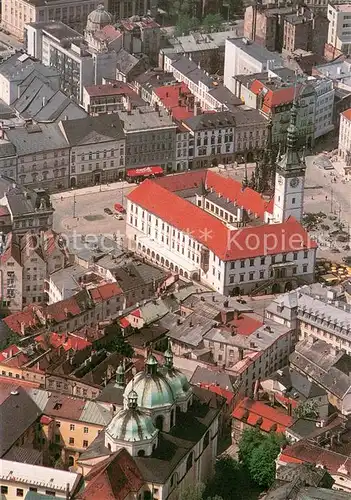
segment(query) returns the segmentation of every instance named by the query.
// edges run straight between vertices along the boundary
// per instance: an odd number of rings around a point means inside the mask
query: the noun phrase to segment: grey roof
[[[40,205],[40,196],[33,190],[19,186],[11,179],[0,176],[0,197],[6,196],[9,208],[13,216],[31,213],[38,209]],[[46,195],[47,210],[53,210],[49,204],[49,199]]]
[[[154,129],[172,128],[176,129],[176,125],[173,123],[172,119],[164,109],[157,111],[152,106],[144,106],[143,108],[139,108],[130,112],[124,111],[118,111],[118,114],[123,122],[123,127],[126,132],[131,132],[139,130]]]
[[[106,403],[111,403],[117,406],[123,407],[124,400],[123,396],[124,392],[124,388],[118,385],[115,381],[111,381],[107,386],[103,388],[100,394],[96,399],[96,401],[100,401]]]
[[[263,115],[256,109],[249,108],[249,106],[243,105],[233,107],[232,112],[235,120],[236,126],[255,124],[255,125],[260,124],[264,125],[268,122]]]
[[[6,140],[0,139],[0,158],[4,158],[11,157],[16,155],[16,151],[14,146],[10,141]]]
[[[175,339],[188,345],[194,347],[200,347],[202,343],[204,337],[208,331],[212,328],[214,323],[212,319],[206,318],[201,315],[195,313],[191,313],[188,317],[182,319],[180,324],[174,325],[170,330],[168,334],[169,338]]]
[[[87,449],[80,454],[79,461],[82,462],[89,459],[94,458],[106,456],[106,457],[110,455],[110,452],[106,446],[105,448],[105,432],[104,430],[99,433],[95,439]]]
[[[75,40],[79,39],[84,40],[84,36],[67,25],[60,21],[51,20],[47,22],[37,22],[29,23],[29,26],[42,30],[49,34],[55,38],[61,41],[66,39]]]
[[[75,265],[69,266],[54,272],[50,275],[50,279],[60,291],[62,291],[63,298],[68,298],[72,296],[80,290],[81,288],[79,281],[80,278],[87,274],[87,269],[77,264]]]
[[[10,119],[16,116],[16,114],[11,107],[7,105],[4,101],[0,99],[0,119],[4,120],[9,119]]]
[[[8,394],[7,398],[0,404],[0,420],[1,424],[0,429],[0,456],[1,458],[24,433],[38,418],[41,414],[41,410],[22,387],[18,386],[19,387],[14,386],[13,388],[5,388]],[[10,394],[11,390],[17,393],[14,395]]]
[[[251,41],[241,38],[233,38],[228,40],[230,44],[231,43],[253,58],[257,60],[262,63],[273,60],[277,63],[282,67],[284,66],[283,61],[281,55],[275,52],[271,52],[263,46]]]
[[[76,104],[71,101],[61,90],[54,91],[49,85],[45,83],[39,78],[34,78],[19,98],[15,101],[13,105],[20,115],[25,119],[32,118],[37,122],[57,122],[63,119],[75,119],[86,117],[86,112]]]
[[[213,114],[203,114],[192,117],[184,120],[186,126],[195,131],[212,129],[216,129],[222,127],[234,127],[236,122],[233,114],[229,111],[223,111]]]
[[[221,84],[220,84],[209,90],[209,94],[218,101],[224,106],[230,110],[234,107],[242,104],[242,100],[234,95],[228,88]]]
[[[295,350],[289,357],[290,363],[303,373],[307,375],[318,384],[325,388],[329,392],[342,399],[350,392],[351,388],[351,357],[346,354],[342,351],[337,351],[329,344],[321,340],[314,339],[310,336],[301,341],[296,345]]]
[[[127,264],[122,267],[115,268],[112,272],[123,292],[127,292],[140,287],[153,283],[157,284],[165,278],[167,274],[164,270],[161,269],[140,261],[135,261],[135,262]]]
[[[129,72],[136,66],[137,66],[141,59],[131,54],[124,49],[123,48],[118,51],[116,61],[116,66],[119,72],[120,72],[124,75],[128,75]]]
[[[16,53],[4,61],[0,65],[0,74],[11,81],[22,81],[29,76],[28,75],[34,71],[38,72],[42,75],[51,77],[57,75],[57,71],[53,68],[46,66],[30,57],[23,54]]]
[[[108,425],[113,415],[110,411],[106,409],[103,405],[98,403],[95,401],[86,401],[84,408],[80,416],[79,420],[81,421],[99,425]]]
[[[31,464],[36,465],[40,465],[42,461],[42,452],[33,448],[29,448],[14,446],[2,457],[3,459],[18,462]]]
[[[64,120],[60,124],[67,140],[71,146],[75,146],[99,142],[105,142],[113,140],[121,140],[124,138],[124,134],[121,121],[118,114],[103,114],[105,115],[93,116],[88,116],[84,118],[76,120]]]
[[[275,380],[284,386],[286,390],[289,395],[293,395],[294,393],[298,393],[297,398],[303,401],[311,398],[318,397],[326,395],[326,391],[322,388],[312,381],[308,380],[305,376],[301,374],[292,368],[284,367],[284,368],[273,373],[269,378]]]
[[[45,151],[68,148],[69,146],[58,125],[54,123],[46,124],[42,123],[40,124],[29,124],[24,127],[12,129],[6,131],[7,138],[9,139],[16,149],[17,155],[20,156],[39,153]]]
[[[207,75],[205,71],[198,67],[196,63],[185,56],[180,56],[173,61],[172,66],[196,84],[200,81],[208,87],[212,88],[214,80],[211,77]]]
[[[197,366],[190,380],[191,385],[206,384],[212,384],[219,385],[222,389],[227,390],[234,392],[234,385],[236,381],[236,377],[227,373],[223,371],[216,371],[202,367],[203,366]]]

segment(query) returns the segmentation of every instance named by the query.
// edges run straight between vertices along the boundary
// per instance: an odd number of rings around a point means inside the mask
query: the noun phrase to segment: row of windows
[[[0,489],[1,494],[7,495],[8,493],[9,495],[9,487],[4,485],[2,485]],[[16,496],[19,497],[24,497],[24,489],[20,488],[16,488]],[[56,496],[56,492],[52,490],[45,490],[45,495]],[[35,487],[29,487],[29,491],[33,492],[37,492],[39,490]]]

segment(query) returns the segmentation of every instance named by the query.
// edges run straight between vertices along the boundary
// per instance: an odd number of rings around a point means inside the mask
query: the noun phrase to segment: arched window
[[[191,468],[193,464],[193,452],[191,452],[188,457],[187,459],[186,466],[186,472],[188,472]]]
[[[207,431],[203,439],[203,450],[205,450],[209,444],[209,431]]]
[[[155,420],[155,427],[161,431],[163,430],[163,422],[164,420],[162,415],[158,415]]]
[[[138,454],[139,457],[144,457],[145,455],[145,450],[141,449],[142,450],[139,450],[137,454]]]
[[[108,445],[107,444],[109,451],[111,451],[111,445],[109,442]]]

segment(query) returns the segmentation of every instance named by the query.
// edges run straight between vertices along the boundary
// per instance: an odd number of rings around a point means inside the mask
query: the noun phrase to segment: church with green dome
[[[148,353],[145,363],[144,369],[135,374],[126,385],[124,369],[122,363],[117,369],[115,383],[106,388],[100,398],[104,405],[109,406],[113,413],[111,420],[107,426],[81,455],[78,464],[87,477],[93,475],[103,461],[114,463],[120,459],[122,451],[128,453],[129,459],[142,479],[135,494],[117,498],[143,500],[178,500],[182,490],[191,484],[207,481],[213,472],[217,451],[219,419],[220,412],[225,402],[221,397],[204,389],[190,385],[185,375],[174,367],[172,350],[168,348],[164,354],[164,362],[161,366],[153,353]],[[88,481],[85,491],[89,489]]]

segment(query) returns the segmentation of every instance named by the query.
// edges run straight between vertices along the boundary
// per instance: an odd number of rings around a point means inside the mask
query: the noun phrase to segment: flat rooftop
[[[46,22],[39,22],[29,23],[28,25],[34,28],[43,30],[48,34],[57,39],[61,41],[62,40],[67,39],[71,40],[75,40],[79,39],[84,40],[84,37],[78,32],[68,26],[62,22],[58,21],[50,21]]]
[[[161,129],[165,127],[169,127],[176,128],[176,124],[173,123],[172,119],[167,112],[163,110],[157,111],[153,108],[149,106],[145,106],[145,107],[130,111],[119,111],[118,113],[121,119],[124,123],[123,128],[127,131],[134,131],[146,129]]]

